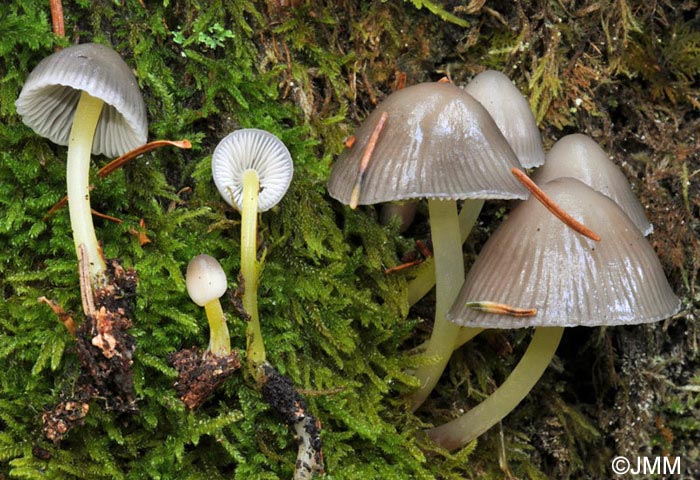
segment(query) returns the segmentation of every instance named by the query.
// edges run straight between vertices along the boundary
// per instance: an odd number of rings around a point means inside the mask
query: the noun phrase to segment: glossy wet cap
[[[562,177],[540,186],[551,198],[576,219],[600,235],[601,241],[595,242],[575,232],[558,220],[533,197],[521,203],[487,241],[468,275],[456,301],[447,314],[448,319],[461,325],[494,328],[517,328],[531,326],[590,326],[632,324],[653,322],[670,317],[680,309],[680,301],[673,293],[654,250],[629,218],[614,201],[575,179]],[[537,309],[537,315],[528,319],[474,311],[464,305],[473,301],[490,301],[520,308]]]
[[[547,153],[546,162],[533,176],[533,180],[537,183],[544,183],[559,177],[571,177],[576,178],[596,190],[613,199],[632,220],[640,231],[646,236],[653,232],[653,227],[646,217],[643,206],[634,194],[625,176],[598,144],[588,136],[581,134],[572,134],[562,138],[554,144],[551,150]]]
[[[492,117],[516,154],[521,164],[526,168],[538,167],[546,161],[540,133],[528,102],[518,89],[506,75],[498,71],[488,70],[479,74],[465,86],[465,91],[470,94],[483,105]]]
[[[92,150],[93,154],[103,154],[110,157],[116,157],[146,143],[147,137],[147,123],[145,106],[135,78],[129,67],[113,49],[99,44],[83,44],[64,49],[45,58],[36,66],[27,79],[15,105],[25,124],[44,137],[60,145],[68,145],[69,136],[78,102],[82,91],[105,102],[96,130]]]
[[[227,278],[225,273],[219,262],[208,254],[201,254],[194,257],[188,264],[186,275],[186,285],[188,293],[194,303],[200,306],[204,306],[210,302],[223,296],[227,288]]]
[[[258,211],[263,212],[275,206],[283,198],[289,187],[293,174],[293,163],[291,155],[282,141],[270,132],[257,129],[242,129],[233,132],[224,138],[217,146],[212,157],[212,173],[214,181],[222,197],[233,207],[240,211],[242,207],[242,179],[245,171],[251,169],[257,172],[260,184],[260,190],[258,202]]]
[[[360,173],[360,163],[370,137],[383,113],[387,112],[387,118],[360,184],[359,204],[372,204],[389,201],[422,198],[452,200],[468,198],[525,198],[528,192],[510,174],[511,167],[521,167],[514,153],[488,113],[475,99],[453,84],[436,82],[419,84],[399,90],[386,98],[357,130],[353,146],[342,153],[334,164],[328,185],[330,196],[348,205]]]

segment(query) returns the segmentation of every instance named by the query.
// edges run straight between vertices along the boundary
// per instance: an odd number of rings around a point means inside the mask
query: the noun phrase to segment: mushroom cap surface
[[[516,328],[532,326],[591,326],[633,324],[653,322],[669,317],[680,310],[680,301],[672,291],[654,250],[629,218],[614,201],[573,178],[560,178],[543,185],[542,189],[569,214],[600,235],[601,241],[595,242],[573,231],[550,213],[533,196],[520,204],[488,240],[468,274],[459,295],[447,315],[448,320],[461,325],[494,328]],[[481,312],[470,309],[464,304],[475,301],[491,301],[519,308],[538,309],[535,317],[523,318]]]
[[[260,184],[260,190],[258,202],[258,212],[264,212],[275,206],[284,196],[289,187],[293,174],[293,161],[290,153],[282,141],[270,132],[257,129],[241,129],[233,132],[225,137],[216,147],[212,157],[212,174],[218,190],[227,203],[238,210],[242,210],[242,179],[245,171],[251,169],[257,172]]]
[[[66,48],[43,59],[29,75],[15,104],[18,113],[22,116],[23,122],[37,133],[60,145],[67,145],[76,110],[82,91],[105,102],[95,133],[92,149],[93,154],[103,154],[109,157],[116,157],[146,143],[147,137],[146,108],[135,78],[130,68],[114,50],[104,45],[89,43]]]
[[[491,117],[481,104],[457,86],[449,83],[434,82],[419,84],[396,91],[378,105],[356,132],[354,145],[340,154],[333,167],[328,185],[330,196],[349,205],[353,189],[360,175],[360,163],[375,126],[384,112],[388,115],[362,179],[358,204],[366,205],[390,201],[423,198],[450,200],[470,198],[526,198],[528,192],[510,173],[511,168],[520,166],[517,158]]]
[[[227,288],[227,278],[225,273],[219,262],[211,256],[206,254],[201,254],[194,257],[188,264],[186,275],[186,285],[188,293],[194,303],[203,307],[208,303],[223,296]]]
[[[592,138],[582,134],[572,134],[564,137],[556,142],[546,156],[546,163],[533,176],[533,180],[537,183],[545,183],[558,177],[569,177],[576,178],[589,186],[614,200],[630,218],[645,236],[650,234],[653,230],[653,226],[646,217],[642,204],[634,194],[625,176],[604,151]]]
[[[546,161],[540,132],[527,100],[507,76],[499,71],[487,70],[478,75],[465,86],[465,91],[470,94],[486,108],[513,149],[522,165],[526,168],[538,167]]]

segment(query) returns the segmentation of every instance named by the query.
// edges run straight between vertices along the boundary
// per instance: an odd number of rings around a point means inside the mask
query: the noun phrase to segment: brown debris
[[[296,389],[292,381],[287,377],[281,374],[268,363],[261,367],[263,371],[263,384],[261,389],[263,398],[282,418],[284,422],[295,430],[295,435],[298,445],[298,452],[294,475],[294,479],[310,479],[315,474],[324,474],[324,462],[321,436],[320,438],[321,426],[320,421],[312,414],[308,410],[306,402]]]
[[[47,304],[58,317],[63,324],[72,336],[75,336],[76,332],[76,324],[71,314],[66,312],[55,300],[51,300],[44,296],[37,298],[38,302]]]
[[[52,410],[43,414],[42,418],[43,422],[43,426],[42,430],[47,438],[55,443],[59,442],[69,430],[76,426],[82,425],[89,410],[89,404],[85,402],[77,400],[63,400]]]
[[[169,355],[168,361],[179,373],[178,379],[173,385],[178,396],[189,410],[193,410],[201,406],[218,387],[234,372],[241,366],[238,357],[238,352],[234,351],[228,356],[219,357],[206,353],[202,355],[199,349],[195,348],[182,350]]]
[[[132,369],[135,340],[128,331],[131,327],[133,313],[131,309],[135,295],[137,280],[134,269],[123,269],[117,260],[107,261],[107,285],[92,292],[89,286],[80,285],[86,313],[84,322],[77,328],[75,336],[80,372],[71,397],[62,399],[54,408],[43,415],[43,432],[49,440],[58,443],[73,427],[81,425],[89,409],[89,402],[95,398],[105,401],[105,408],[120,413],[133,413],[137,411]],[[85,276],[83,266],[85,262],[81,260],[81,283]]]

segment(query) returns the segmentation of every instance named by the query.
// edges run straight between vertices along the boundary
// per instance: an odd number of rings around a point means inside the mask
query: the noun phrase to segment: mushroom
[[[42,60],[29,75],[15,105],[24,122],[37,133],[60,145],[67,145],[67,191],[69,199],[69,210],[75,248],[80,259],[80,245],[84,245],[85,253],[89,260],[91,284],[96,285],[105,283],[105,263],[94,231],[89,198],[89,170],[91,153],[115,157],[147,142],[147,124],[145,106],[133,74],[118,54],[108,47],[97,44],[83,44],[64,49]]]
[[[546,163],[540,133],[528,102],[507,76],[499,71],[487,70],[478,75],[465,86],[465,91],[471,95],[485,107],[513,149],[523,167],[528,168],[536,167]]]
[[[582,134],[572,134],[562,138],[554,144],[551,150],[547,153],[546,162],[533,176],[533,180],[537,183],[545,183],[553,179],[561,177],[572,177],[577,179],[614,200],[630,218],[641,232],[646,236],[653,232],[653,226],[647,219],[642,205],[632,191],[624,175],[603,150],[592,138]]]
[[[210,329],[210,339],[207,351],[217,357],[229,356],[231,352],[230,338],[224,314],[219,299],[227,290],[227,277],[219,262],[211,256],[206,254],[201,254],[194,257],[188,264],[186,275],[186,285],[188,293],[193,302],[205,309]]]
[[[553,216],[533,197],[519,205],[486,243],[466,279],[457,299],[446,316],[456,324],[492,328],[513,328],[538,327],[531,343],[520,362],[502,386],[484,401],[460,417],[428,431],[429,437],[447,449],[459,448],[483,433],[509,413],[527,394],[543,373],[555,352],[565,326],[626,325],[653,322],[670,317],[680,309],[680,302],[671,289],[655,252],[631,220],[614,201],[573,178],[560,178],[545,184],[542,189],[566,211],[599,234],[602,240],[594,242],[576,233]],[[536,310],[532,317],[501,314],[507,308],[495,308],[487,302]]]
[[[253,371],[264,364],[266,357],[259,319],[257,303],[257,294],[259,267],[257,260],[257,215],[272,208],[282,199],[290,184],[293,173],[293,164],[291,155],[281,140],[269,132],[257,129],[243,129],[232,132],[217,145],[212,157],[212,175],[218,190],[227,203],[241,212],[241,274],[243,282],[243,308],[250,318],[247,325],[247,358]]]
[[[517,158],[489,114],[475,99],[453,84],[437,82],[420,84],[397,91],[383,101],[356,132],[354,145],[340,155],[333,168],[328,185],[329,195],[353,208],[357,205],[427,197],[434,253],[436,281],[436,310],[434,327],[425,354],[432,362],[418,368],[415,373],[421,385],[411,399],[413,409],[418,408],[436,384],[451,354],[458,327],[445,320],[445,314],[452,303],[464,278],[464,269],[456,200],[463,199],[466,213],[478,213],[485,198],[526,198],[527,192],[509,173],[511,168],[519,166]]]

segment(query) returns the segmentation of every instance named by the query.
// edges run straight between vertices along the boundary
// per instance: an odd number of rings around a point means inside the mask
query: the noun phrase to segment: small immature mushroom
[[[528,102],[507,76],[499,71],[487,70],[478,75],[465,86],[465,91],[471,95],[486,108],[513,149],[523,167],[530,168],[542,165],[546,161],[540,133]]]
[[[64,49],[51,55],[40,62],[30,74],[15,105],[24,122],[36,132],[60,145],[68,145],[67,176],[67,189],[69,200],[69,210],[76,253],[83,244],[90,264],[91,283],[98,286],[104,283],[105,265],[94,230],[90,205],[89,172],[91,153],[116,157],[146,142],[147,134],[146,109],[135,79],[130,69],[117,53],[108,47],[97,44],[83,44]]]
[[[527,192],[510,174],[510,168],[519,167],[517,158],[487,111],[473,97],[451,83],[424,83],[400,90],[387,97],[358,129],[353,147],[343,152],[334,165],[328,184],[329,195],[347,205],[370,204],[400,200],[427,198],[434,254],[436,285],[436,305],[435,322],[425,355],[435,361],[415,371],[421,386],[412,397],[412,409],[418,408],[434,387],[451,355],[458,327],[445,321],[445,314],[452,303],[464,278],[462,247],[456,201],[463,198],[467,216],[476,216],[486,198],[525,198]]]
[[[659,321],[675,314],[680,308],[680,302],[671,289],[655,252],[634,224],[614,201],[575,179],[560,178],[543,185],[542,189],[568,213],[600,235],[601,241],[595,242],[575,232],[561,222],[533,197],[520,204],[488,240],[468,275],[458,297],[448,313],[448,319],[461,325],[497,328],[538,327],[532,342],[518,365],[501,387],[484,401],[460,417],[428,431],[430,437],[445,448],[454,449],[464,445],[483,433],[513,410],[539,379],[555,352],[565,326],[626,325]],[[489,301],[537,311],[532,317],[497,314],[485,305]]]
[[[217,357],[229,356],[231,352],[230,338],[224,314],[219,299],[227,290],[227,278],[223,269],[217,260],[206,254],[201,254],[194,257],[188,264],[186,275],[186,285],[188,293],[193,302],[205,309],[210,329],[210,339],[208,352]]]
[[[257,259],[257,215],[272,208],[282,199],[290,184],[293,173],[293,164],[291,155],[285,145],[274,135],[266,131],[255,129],[240,129],[226,136],[217,146],[212,157],[212,173],[216,186],[225,201],[241,212],[241,272],[244,290],[243,297],[243,307],[250,318],[247,328],[247,357],[252,371],[264,364],[266,357],[259,319],[257,304],[257,293],[259,269]]]
[[[556,178],[565,177],[575,178],[612,199],[620,206],[645,236],[653,232],[653,226],[646,217],[643,206],[633,192],[625,176],[598,144],[591,138],[582,134],[572,134],[562,138],[554,144],[551,150],[547,153],[546,162],[533,176],[533,180],[537,183],[545,183]]]

